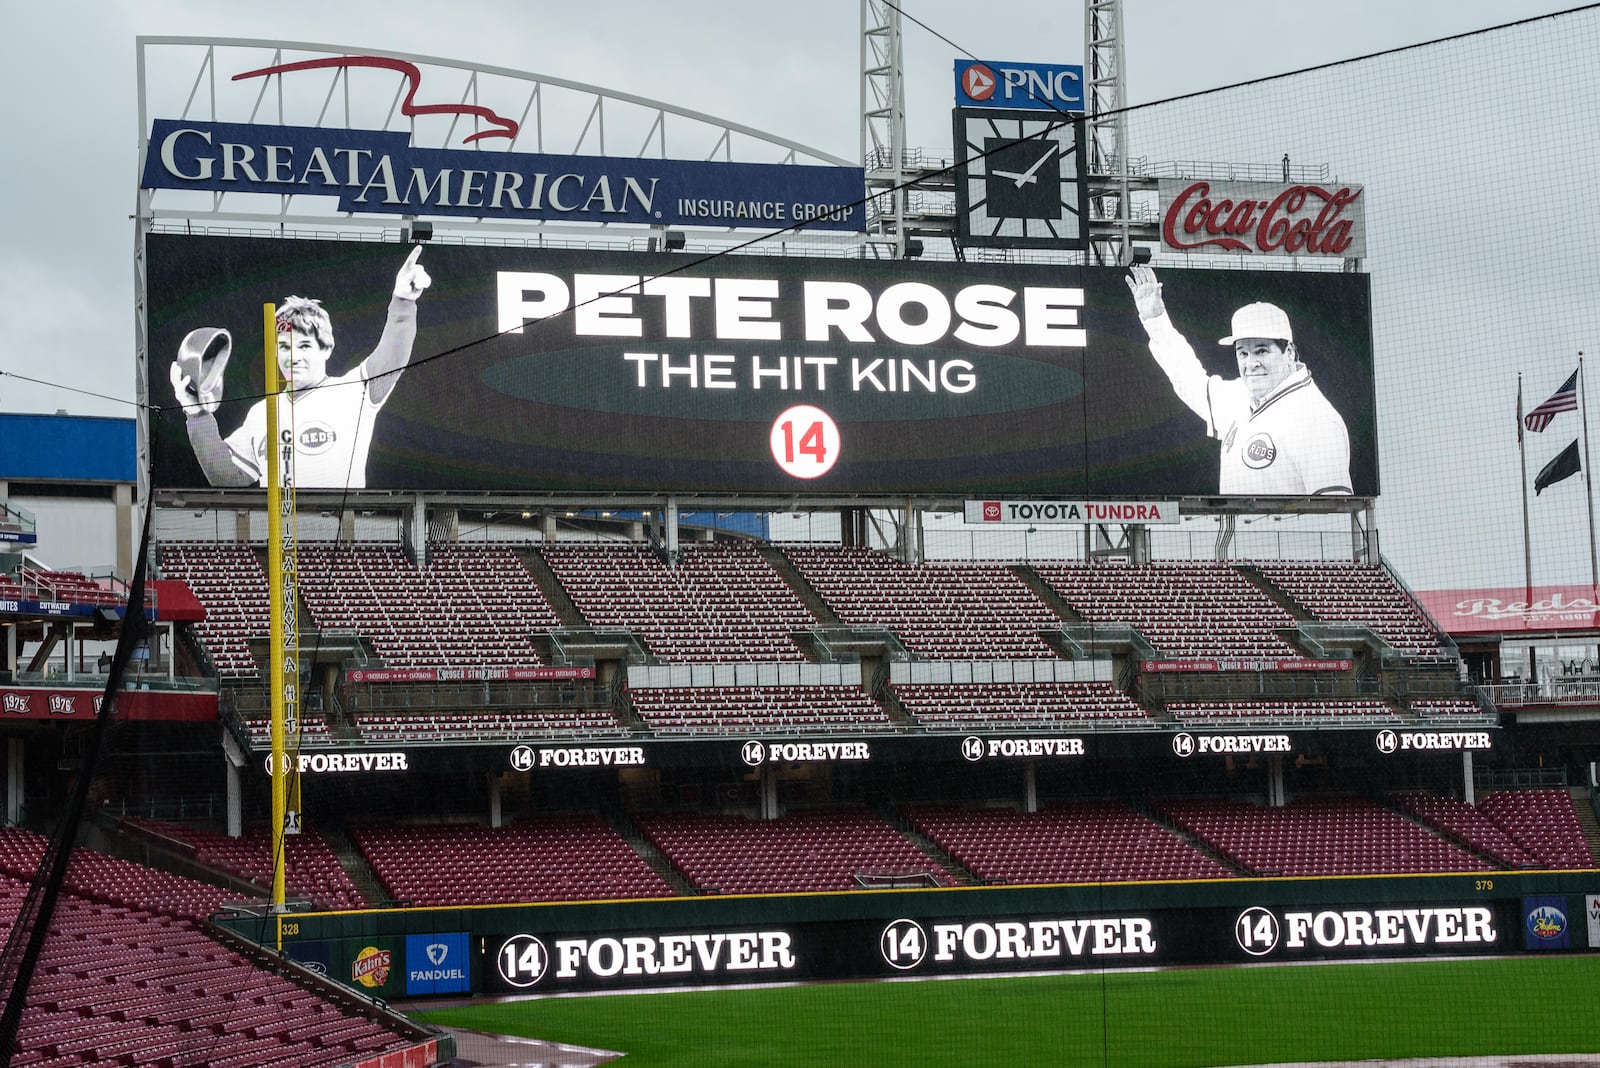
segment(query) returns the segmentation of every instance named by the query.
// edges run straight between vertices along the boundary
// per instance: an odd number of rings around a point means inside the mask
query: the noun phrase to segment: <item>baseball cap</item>
[[[231,336],[225,328],[203,327],[191,331],[182,341],[176,361],[182,373],[188,377],[202,395],[215,392],[226,368],[231,351]]]
[[[1292,341],[1293,335],[1288,317],[1282,309],[1272,303],[1256,302],[1242,307],[1235,312],[1232,318],[1232,331],[1230,335],[1219,339],[1219,344],[1230,345],[1241,339],[1250,338],[1265,338]]]

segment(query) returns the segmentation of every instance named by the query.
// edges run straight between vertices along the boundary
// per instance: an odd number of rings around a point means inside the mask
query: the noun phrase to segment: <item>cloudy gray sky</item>
[[[417,53],[533,72],[630,92],[773,132],[851,159],[859,154],[859,3],[825,0],[803,5],[750,0],[611,0],[598,20],[593,5],[477,0],[440,4],[280,1],[267,5],[161,0],[64,0],[54,4],[7,4],[14,48],[0,74],[0,123],[9,165],[0,169],[0,201],[11,207],[0,259],[0,410],[127,416],[133,393],[133,212],[137,152],[135,37],[142,34],[281,39]],[[1564,68],[1578,59],[1470,48],[1448,53],[1457,67],[1482,64],[1482,71],[1442,73],[1436,85],[1411,58],[1381,66],[1358,115],[1330,114],[1328,99],[1295,100],[1296,86],[1282,89],[1284,115],[1303,107],[1306,130],[1268,142],[1220,122],[1185,125],[1177,108],[1149,127],[1154,144],[1132,146],[1152,157],[1270,162],[1280,146],[1375,188],[1375,250],[1369,262],[1380,319],[1379,376],[1385,495],[1379,510],[1385,548],[1416,585],[1520,583],[1521,535],[1509,413],[1518,369],[1529,374],[1530,407],[1558,385],[1595,328],[1593,256],[1595,224],[1581,202],[1549,205],[1552,189],[1572,192],[1576,145],[1593,140],[1585,104]],[[1334,7],[1295,0],[1127,0],[1125,18],[1129,103],[1138,104],[1560,10],[1548,0],[1350,0]],[[1409,205],[1428,202],[1416,161],[1393,147],[1439,126],[1430,109],[1453,100],[1478,113],[1485,144],[1466,157],[1454,143],[1437,146],[1440,169],[1487,174],[1494,184],[1475,210],[1499,216],[1525,211],[1549,232],[1532,237],[1575,258],[1554,278],[1529,283],[1526,251],[1483,251],[1481,268],[1450,245],[1448,271],[1431,277],[1416,254],[1383,251],[1426,246],[1429,232]],[[966,50],[988,59],[1082,62],[1082,5],[1041,0],[906,0],[905,10]],[[954,48],[908,19],[905,60],[909,143],[947,150]],[[1535,581],[1588,581],[1588,559],[1576,478],[1553,506],[1559,487],[1541,497]],[[1484,329],[1451,338],[1430,322],[1471,324],[1500,302],[1533,307],[1526,323],[1510,312]],[[1420,307],[1435,317],[1408,328],[1405,316]],[[104,394],[112,401],[69,392],[62,385]]]

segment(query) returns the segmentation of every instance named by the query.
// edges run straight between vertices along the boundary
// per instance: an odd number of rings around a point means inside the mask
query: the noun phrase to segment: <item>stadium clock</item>
[[[1087,196],[1082,164],[1082,122],[1065,116],[1037,112],[984,108],[955,108],[955,143],[957,147],[956,192],[960,242],[968,246],[1083,248],[1087,246]]]

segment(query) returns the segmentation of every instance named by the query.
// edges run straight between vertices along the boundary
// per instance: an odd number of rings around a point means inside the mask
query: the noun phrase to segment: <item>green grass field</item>
[[[1114,1066],[1164,1068],[1322,1060],[1506,1054],[1600,1052],[1600,956],[1247,968],[1199,968],[1163,972],[880,983],[843,983],[743,990],[538,999],[416,1013],[431,1023],[625,1051],[629,1068],[856,1065],[975,1066]]]

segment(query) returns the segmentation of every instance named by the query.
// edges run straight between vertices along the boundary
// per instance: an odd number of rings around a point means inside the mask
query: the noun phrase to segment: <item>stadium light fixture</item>
[[[409,243],[426,242],[432,239],[434,232],[433,224],[427,221],[411,220],[404,224],[402,228],[403,243]]]
[[[683,231],[675,230],[667,230],[663,237],[663,247],[665,251],[680,251],[686,247],[686,236]]]

